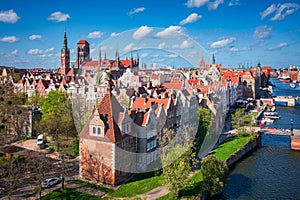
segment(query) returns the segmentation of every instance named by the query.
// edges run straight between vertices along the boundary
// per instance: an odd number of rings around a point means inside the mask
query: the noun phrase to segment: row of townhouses
[[[212,64],[206,64],[201,58],[199,66],[194,69],[153,69],[139,68],[139,60],[132,57],[121,60],[117,51],[115,60],[103,59],[99,51],[99,60],[91,60],[89,54],[89,43],[81,39],[77,44],[76,67],[70,67],[70,52],[67,46],[66,32],[63,47],[61,51],[61,67],[53,73],[41,70],[22,72],[20,80],[14,80],[4,69],[1,76],[7,81],[12,81],[16,92],[23,92],[29,97],[38,94],[43,96],[52,90],[59,90],[69,93],[72,99],[75,124],[79,131],[80,145],[80,177],[99,183],[115,185],[129,178],[133,173],[149,171],[159,156],[159,137],[164,134],[164,130],[173,130],[175,134],[180,136],[185,132],[193,133],[197,131],[198,119],[198,106],[208,107],[212,112],[214,132],[220,132],[228,110],[238,99],[255,98],[261,97],[259,87],[265,87],[271,70],[269,66],[261,68],[260,64],[256,67],[246,70],[229,70],[216,63],[213,55]],[[81,120],[88,115],[88,121]]]

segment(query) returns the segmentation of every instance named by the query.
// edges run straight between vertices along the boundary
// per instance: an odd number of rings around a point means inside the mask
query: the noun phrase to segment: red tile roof
[[[128,67],[130,67],[131,63],[131,60],[127,60],[129,59],[127,57],[126,60],[120,60],[120,62],[121,62],[123,66]]]
[[[90,44],[85,40],[81,40],[76,44]]]

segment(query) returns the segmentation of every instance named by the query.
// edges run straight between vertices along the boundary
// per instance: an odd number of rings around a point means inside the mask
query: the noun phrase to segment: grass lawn
[[[56,191],[51,192],[41,198],[44,200],[51,200],[55,199],[66,200],[72,199],[81,200],[95,200],[100,198],[81,192],[74,190],[76,189],[65,188],[65,189],[63,193],[60,189],[54,190]]]
[[[225,161],[227,159],[234,153],[241,149],[244,145],[252,139],[253,139],[253,136],[244,136],[246,137],[241,136],[237,136],[235,137],[230,139],[224,143],[214,150],[213,151],[212,155],[216,156],[218,158],[221,160]]]
[[[104,187],[90,183],[79,180],[75,180],[74,183],[82,186],[87,187],[101,191],[107,193],[114,191],[114,190]]]
[[[163,175],[148,174],[146,173],[135,176],[130,182],[121,185],[117,190],[114,190],[103,187],[78,180],[74,181],[74,183],[87,187],[99,190],[107,193],[106,199],[112,199],[117,197],[121,198],[130,198],[140,194],[146,193],[155,188],[164,185],[164,179]],[[221,145],[216,149],[211,154],[222,160],[228,159],[231,155],[239,150],[248,142],[254,137],[252,136],[243,137],[241,136],[237,136],[232,138]],[[66,188],[65,192],[63,193],[59,190],[54,191],[43,197],[43,199],[99,199],[93,196],[70,189]],[[194,194],[198,194],[201,189],[201,186],[203,178],[201,170],[199,170],[190,178],[191,184],[179,193],[180,197],[184,197],[186,199],[192,199]],[[177,199],[168,194],[158,199],[163,200],[170,199],[168,200]]]
[[[108,195],[110,197],[133,197],[137,195],[145,193],[151,190],[164,184],[164,178],[162,175],[158,175],[150,178],[148,178],[141,180],[136,181],[127,183],[122,185],[116,190],[109,192]]]

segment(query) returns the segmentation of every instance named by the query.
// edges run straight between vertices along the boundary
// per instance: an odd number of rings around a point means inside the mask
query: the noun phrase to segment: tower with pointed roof
[[[60,73],[66,75],[69,70],[70,66],[70,51],[67,45],[67,41],[66,30],[64,32],[64,36],[63,49],[62,47],[60,55],[61,59],[61,62]]]
[[[215,57],[213,53],[212,60],[212,64],[215,64]]]

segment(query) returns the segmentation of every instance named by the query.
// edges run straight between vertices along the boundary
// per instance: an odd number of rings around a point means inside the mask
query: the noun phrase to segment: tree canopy
[[[222,192],[228,181],[228,168],[227,164],[223,161],[220,160],[214,156],[209,156],[205,158],[204,158],[201,165],[202,175],[203,173],[203,178],[202,193],[203,193],[211,197],[212,196],[219,194]]]
[[[68,94],[57,90],[53,90],[48,93],[47,97],[43,100],[41,112],[42,112],[42,119],[40,123],[42,130],[53,137],[56,142],[57,150],[60,151],[60,137],[65,136],[75,136],[76,131],[75,128],[72,115],[72,109],[71,105],[69,101]]]

